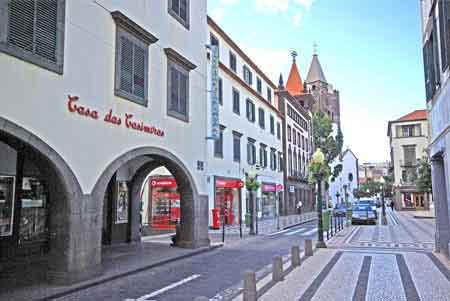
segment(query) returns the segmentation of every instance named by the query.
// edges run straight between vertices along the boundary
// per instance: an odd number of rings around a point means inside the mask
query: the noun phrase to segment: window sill
[[[184,122],[187,123],[189,123],[189,119],[187,114],[185,115],[182,114],[174,111],[169,111],[171,110],[167,111],[167,115],[174,118]]]
[[[16,58],[26,62],[37,66],[60,75],[63,75],[63,64],[54,63],[38,56],[32,53],[25,51],[22,49],[9,44],[4,43],[0,43],[0,52],[10,55]]]
[[[114,93],[114,95],[123,99],[134,103],[141,106],[146,107],[147,107],[148,103],[148,101],[149,100],[140,98],[121,90],[115,90]]]
[[[172,11],[170,7],[169,7],[168,11],[170,15],[182,25],[186,30],[190,30],[190,25],[189,21],[186,21],[184,20],[174,12]],[[189,19],[189,16],[188,17]]]

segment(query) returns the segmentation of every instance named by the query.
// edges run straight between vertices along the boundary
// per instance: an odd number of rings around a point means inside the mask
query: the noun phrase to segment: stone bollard
[[[197,297],[193,300],[196,301],[209,301],[209,298],[202,296],[198,296],[200,297]]]
[[[312,240],[308,240],[310,239],[307,240],[306,239],[304,243],[305,247],[305,255],[306,257],[313,256],[313,253]]]
[[[256,277],[255,272],[250,271],[246,271],[244,274],[244,282],[243,297],[243,301],[257,301],[256,281]]]
[[[283,269],[283,264],[282,257],[280,256],[275,256],[273,259],[273,263],[272,267],[273,269],[272,274],[272,278],[273,282],[278,282],[284,280]]]
[[[300,266],[301,263],[300,258],[300,250],[299,246],[292,246],[291,251],[291,263],[293,267],[297,267]]]

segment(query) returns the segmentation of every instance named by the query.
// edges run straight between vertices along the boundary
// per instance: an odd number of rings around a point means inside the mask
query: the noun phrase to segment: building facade
[[[214,221],[213,216],[218,213],[225,216],[224,222],[228,225],[238,225],[245,219],[245,215],[250,213],[249,198],[248,192],[244,186],[246,177],[251,170],[255,171],[261,186],[256,193],[257,215],[259,219],[273,219],[279,215],[279,205],[283,199],[282,189],[283,185],[282,152],[282,131],[283,117],[278,110],[275,100],[275,85],[223,30],[208,16],[208,39],[211,45],[217,46],[219,50],[219,112],[220,130],[219,139],[215,141],[209,140],[208,150],[209,154],[206,167],[210,214],[210,225],[214,227],[219,226]],[[212,102],[208,102],[208,116],[211,116]],[[211,65],[211,54],[208,61]]]
[[[351,204],[356,200],[352,192],[359,187],[358,177],[359,169],[359,164],[358,159],[354,153],[350,149],[346,149],[339,157],[333,165],[333,167],[337,164],[342,164],[342,171],[334,181],[330,181],[329,196],[332,203],[333,207],[337,204],[344,204],[347,202]]]
[[[427,155],[426,150],[428,143],[428,123],[426,110],[417,110],[406,115],[396,120],[388,122],[388,136],[390,141],[391,159],[394,173],[394,192],[393,190],[395,205],[396,209],[428,209],[428,197],[425,193],[418,191],[416,184],[418,165],[420,159]]]
[[[0,114],[0,261],[26,256],[30,261],[49,258],[47,276],[52,282],[65,283],[86,279],[101,272],[103,245],[140,241],[141,188],[149,173],[160,166],[166,167],[176,181],[180,198],[180,226],[177,231],[175,244],[182,247],[196,247],[208,245],[208,198],[209,188],[204,171],[207,148],[206,135],[207,67],[205,47],[207,0],[129,1],[100,0],[96,1],[29,1],[33,6],[7,0],[0,2],[0,64],[2,87],[0,96],[3,104]],[[34,20],[45,19],[44,23]]]
[[[286,215],[291,214],[309,212],[315,209],[315,205],[313,187],[308,181],[309,174],[308,165],[313,152],[312,135],[312,116],[310,111],[307,111],[300,101],[303,91],[303,85],[294,54],[290,73],[285,88],[281,75],[278,89],[276,94],[279,110],[284,115],[283,124],[283,135],[284,171],[285,201],[281,209],[282,214]]]
[[[450,57],[450,30],[448,21],[450,17],[448,1],[440,0],[436,1],[426,0],[420,0],[422,28],[422,39],[425,75],[426,101],[429,120],[429,154],[432,164],[433,200],[435,205],[436,223],[436,250],[449,257],[450,239],[450,183],[449,179],[450,165],[449,155],[450,141],[450,134],[448,130],[450,126],[450,71],[449,67]]]
[[[389,175],[389,171],[391,167],[391,163],[389,162],[366,162],[359,165],[359,183],[364,183],[368,181],[368,180],[376,182],[380,182],[385,177]]]

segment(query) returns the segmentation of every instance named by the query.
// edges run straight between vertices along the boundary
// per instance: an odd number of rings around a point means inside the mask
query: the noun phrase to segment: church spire
[[[314,44],[314,52],[312,60],[309,71],[307,77],[306,81],[309,85],[309,83],[313,83],[319,81],[325,83],[327,83],[322,67],[318,58],[317,49],[317,44]]]
[[[299,54],[295,51],[292,51],[291,54],[293,60],[289,76],[286,85],[286,89],[290,94],[294,96],[298,95],[303,94],[304,90],[304,88],[303,84],[296,62],[296,58]]]

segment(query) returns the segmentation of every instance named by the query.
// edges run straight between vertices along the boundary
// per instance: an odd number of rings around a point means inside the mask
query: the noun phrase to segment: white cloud
[[[304,7],[305,9],[309,10],[313,4],[315,0],[294,0],[294,3],[298,3],[297,4]]]
[[[292,22],[295,27],[300,27],[301,25],[301,23],[303,19],[303,14],[301,11],[297,13],[292,16]]]
[[[258,10],[270,12],[285,12],[289,9],[290,0],[256,0],[256,7]]]
[[[213,20],[216,22],[220,23],[224,18],[226,14],[226,13],[225,9],[221,7],[217,7],[212,10],[210,14]]]
[[[225,6],[229,6],[237,4],[240,1],[238,0],[220,0],[220,3]]]
[[[282,72],[284,77],[289,70],[291,62],[290,51],[283,49],[274,49],[252,48],[245,48],[244,51],[267,76],[277,85],[280,72]]]

